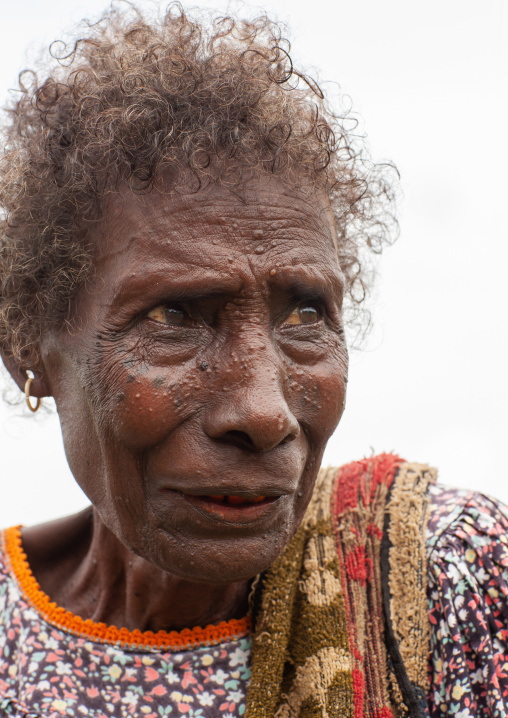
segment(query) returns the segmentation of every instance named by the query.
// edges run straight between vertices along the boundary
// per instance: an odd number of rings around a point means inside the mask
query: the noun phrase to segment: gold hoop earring
[[[34,379],[33,373],[32,371],[32,376],[30,376],[27,369],[26,373],[28,378],[27,378],[24,389],[26,401],[27,405],[31,412],[35,413],[39,409],[41,402],[41,398],[37,397],[35,408],[31,403],[30,388],[32,383]]]

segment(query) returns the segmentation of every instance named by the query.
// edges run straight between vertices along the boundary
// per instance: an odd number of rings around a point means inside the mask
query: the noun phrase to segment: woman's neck
[[[22,543],[31,569],[41,588],[54,602],[82,618],[132,630],[169,631],[208,625],[235,618],[241,618],[247,613],[249,580],[227,585],[196,583],[170,575],[130,552],[103,523],[91,507],[77,514],[44,524],[22,530]]]

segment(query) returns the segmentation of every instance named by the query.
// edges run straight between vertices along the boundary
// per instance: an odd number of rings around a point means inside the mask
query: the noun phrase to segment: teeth
[[[266,496],[260,496],[249,498],[244,497],[235,495],[210,495],[207,497],[217,503],[226,503],[229,505],[238,505],[248,503],[259,503],[265,500]]]

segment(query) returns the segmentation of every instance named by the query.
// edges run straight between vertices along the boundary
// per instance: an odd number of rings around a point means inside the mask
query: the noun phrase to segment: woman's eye
[[[296,325],[310,324],[318,322],[321,318],[321,314],[316,308],[311,305],[304,305],[294,309],[285,320],[285,324]]]
[[[148,318],[161,323],[172,326],[180,326],[185,324],[189,317],[186,311],[182,308],[177,306],[159,305],[147,313]]]

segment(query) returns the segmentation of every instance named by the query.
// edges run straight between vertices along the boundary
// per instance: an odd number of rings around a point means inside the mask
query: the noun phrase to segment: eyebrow
[[[307,265],[299,265],[287,267],[277,267],[277,271],[274,277],[270,279],[270,283],[292,293],[311,298],[313,296],[322,294],[323,290],[330,289],[334,295],[342,298],[345,288],[345,279],[343,273],[339,270],[325,274],[320,270],[315,267]]]
[[[121,307],[137,301],[142,297],[149,302],[155,302],[169,299],[175,301],[187,300],[238,293],[242,286],[242,280],[240,276],[227,275],[197,267],[195,268],[196,276],[192,277],[188,271],[184,274],[165,270],[156,269],[144,263],[136,277],[130,276],[120,279],[114,288],[110,308],[112,312],[116,311]],[[147,289],[146,280],[143,275],[148,273],[151,277],[150,285]]]
[[[241,275],[215,271],[195,264],[183,274],[178,269],[178,264],[162,269],[148,259],[119,279],[113,288],[113,295],[109,305],[109,311],[114,313],[131,305],[137,306],[141,298],[148,304],[154,304],[165,301],[191,301],[217,296],[234,296],[242,290],[244,279]],[[272,278],[267,267],[267,287],[282,289],[290,294],[308,298],[318,298],[330,290],[334,297],[342,299],[345,285],[344,277],[340,269],[324,272],[316,266],[303,264],[282,266],[276,264],[276,273]],[[151,280],[147,288],[145,274],[150,274]]]

